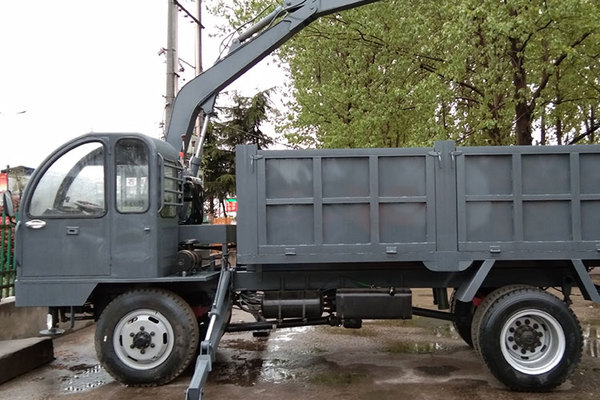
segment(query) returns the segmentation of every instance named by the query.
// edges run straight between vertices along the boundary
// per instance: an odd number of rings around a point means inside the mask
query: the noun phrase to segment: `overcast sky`
[[[35,168],[47,156],[64,142],[88,132],[139,132],[158,137],[162,134],[161,122],[163,117],[166,80],[165,55],[158,56],[159,49],[166,47],[167,0],[22,0],[16,1],[0,0],[0,41],[2,54],[0,65],[0,167],[23,165]],[[236,88],[249,95],[281,83],[284,78],[280,77],[274,82],[263,77],[274,76],[273,72],[265,72],[266,66],[264,62],[236,82]],[[179,25],[180,58],[195,65],[193,25],[181,15]],[[205,27],[203,62],[205,69],[214,63],[220,38],[212,38],[207,34],[216,32],[213,20],[206,11],[202,14]],[[193,13],[197,4],[190,0],[182,0],[182,4]],[[193,78],[193,69],[185,65],[184,79]]]

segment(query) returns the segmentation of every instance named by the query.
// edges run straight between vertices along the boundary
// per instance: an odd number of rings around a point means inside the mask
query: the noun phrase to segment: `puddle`
[[[79,364],[69,368],[70,371],[75,372],[74,375],[62,378],[61,387],[61,392],[66,393],[78,393],[92,390],[113,381],[113,378],[99,365],[93,365]]]
[[[248,354],[245,356],[234,355],[230,361],[222,362],[216,362],[213,366],[213,371],[209,376],[209,380],[223,384],[233,384],[239,386],[253,386],[258,382],[266,382],[275,384],[287,382],[300,378],[303,370],[309,366],[305,360],[261,359],[261,355]]]
[[[430,353],[446,351],[448,350],[447,346],[437,342],[422,343],[416,342],[403,342],[400,341],[396,342],[390,342],[386,347],[386,351],[390,353],[394,353],[413,354],[430,354]]]
[[[328,329],[323,334],[341,334],[381,337],[386,339],[381,344],[388,353],[429,354],[437,352],[448,352],[453,350],[459,337],[452,324],[418,317],[407,324],[406,321],[369,321],[359,330],[325,327],[309,327],[283,328],[272,332],[269,338],[259,339],[237,338],[223,341],[222,347],[230,350],[229,355],[216,362],[213,366],[215,370],[208,378],[213,382],[233,384],[239,386],[253,386],[260,382],[278,384],[294,381],[304,381],[315,384],[328,386],[345,385],[364,380],[366,375],[360,371],[349,371],[338,367],[325,359],[322,354],[329,352],[314,344],[310,349],[303,351],[293,342],[308,333]],[[423,328],[424,334],[418,342],[409,339],[401,340],[399,335],[396,340],[390,340],[389,330],[401,332],[402,328]],[[454,371],[450,366],[441,367],[424,367],[419,372],[423,375],[441,377],[446,377]]]
[[[289,362],[285,360],[277,359],[272,359],[268,360],[264,360],[260,373],[260,377],[263,381],[271,383],[281,383],[297,379],[298,375],[295,371],[299,370],[296,368],[290,368]]]
[[[246,351],[256,352],[260,352],[264,351],[267,347],[267,338],[253,338],[252,340],[240,339],[233,339],[223,340],[221,347],[225,347],[237,350]]]
[[[445,325],[437,326],[432,329],[434,334],[436,338],[462,339],[460,337],[460,336],[453,325],[451,324],[447,324]]]
[[[594,358],[600,358],[600,328],[597,326],[588,324],[583,326],[584,349],[584,353]]]
[[[320,371],[313,372],[308,379],[309,384],[325,386],[346,386],[363,382],[367,379],[367,374],[365,373],[344,370],[340,370],[332,369],[334,370]]]
[[[291,381],[300,382],[298,381],[306,382],[310,384],[325,386],[344,386],[361,382],[366,378],[367,374],[349,366],[341,367],[335,362],[329,361],[322,357],[315,357],[313,358],[304,358],[289,360],[274,359],[272,360],[265,360],[261,374],[261,380],[271,383],[283,383]]]
[[[293,341],[295,336],[307,333],[314,328],[311,326],[305,326],[303,327],[287,328],[283,328],[279,330],[275,331],[275,335],[274,333],[269,340],[269,351],[276,351],[280,350],[283,344]]]
[[[216,362],[213,366],[213,370],[209,376],[209,381],[217,382],[220,384],[233,384],[238,386],[249,387],[255,385],[260,375],[264,361],[259,358],[234,357],[233,362]]]
[[[381,328],[397,329],[408,328],[419,328],[423,329],[428,333],[432,334],[437,338],[457,339],[462,340],[452,323],[435,319],[417,316],[413,316],[413,318],[405,320],[381,320],[365,321],[365,324],[362,329],[365,327],[373,326]],[[373,336],[378,334],[376,331]]]
[[[302,326],[304,327],[287,328],[283,328],[276,331],[276,336],[269,341],[273,342],[288,342],[293,340],[294,336],[307,333],[314,328],[311,326]]]
[[[296,354],[294,342],[298,337],[310,331],[314,327],[297,327],[295,328],[284,328],[272,332],[269,338],[260,339],[254,338],[250,340],[244,339],[230,339],[223,342],[222,347],[230,350],[229,356],[217,361],[213,366],[214,370],[209,376],[210,381],[240,386],[254,386],[257,382],[282,383],[300,379],[315,359],[309,354],[305,356]]]
[[[295,360],[272,359],[262,358],[279,351],[284,350],[291,345],[295,337],[309,331],[313,327],[283,328],[271,333],[270,338],[254,338],[250,340],[244,339],[231,339],[223,341],[222,347],[234,350],[230,361],[217,361],[213,366],[215,371],[209,375],[209,379],[222,383],[234,384],[240,386],[253,386],[259,381],[264,381],[272,383],[280,383],[297,378]]]
[[[406,325],[418,328],[422,328],[425,329],[431,333],[437,338],[461,339],[453,324],[451,322],[443,321],[437,319],[415,316],[412,320],[408,320]]]

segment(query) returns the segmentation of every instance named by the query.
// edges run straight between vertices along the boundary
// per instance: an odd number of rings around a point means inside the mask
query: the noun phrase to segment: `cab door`
[[[115,204],[110,237],[112,253],[113,276],[118,278],[135,277],[152,277],[156,275],[156,246],[151,244],[156,243],[156,205],[152,211],[150,201],[150,152],[147,143],[136,137],[126,137],[118,139],[114,147],[114,170]]]
[[[104,142],[97,138],[76,141],[52,157],[38,169],[32,180],[23,200],[24,209],[20,214],[21,219],[18,231],[19,251],[17,255],[22,277],[68,276],[104,276],[110,274],[110,252],[108,239],[109,225],[107,216],[106,175],[106,147]]]

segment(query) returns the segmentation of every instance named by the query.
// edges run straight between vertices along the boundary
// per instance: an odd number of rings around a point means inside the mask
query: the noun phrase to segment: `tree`
[[[600,70],[599,66],[600,44],[600,3],[593,0],[503,0],[426,1],[390,0],[328,16],[314,22],[281,49],[280,56],[289,63],[292,82],[290,89],[294,96],[285,128],[291,141],[301,144],[316,144],[326,147],[400,146],[431,143],[433,139],[453,139],[464,144],[498,144],[566,143],[597,140],[595,133],[600,127]],[[264,2],[235,0],[230,20],[245,19]]]
[[[237,93],[233,93],[232,97],[233,105],[229,107],[221,107],[220,110],[224,114],[226,119],[222,123],[217,123],[215,128],[226,147],[232,149],[239,144],[256,144],[259,149],[266,148],[273,143],[273,139],[267,135],[262,131],[261,126],[268,118],[268,114],[273,111],[269,98],[270,94],[269,90],[257,93],[254,97],[245,97],[241,96]]]
[[[217,108],[217,121],[212,122],[209,127],[204,148],[203,167],[204,196],[208,203],[211,211],[215,209],[215,202],[219,203],[225,211],[225,199],[235,194],[235,146],[239,144],[255,144],[260,148],[265,148],[272,144],[273,140],[262,131],[261,126],[269,117],[269,113],[273,111],[269,98],[269,91],[263,91],[250,98],[241,96],[235,92],[232,96],[233,105]],[[218,120],[221,114],[223,119]]]

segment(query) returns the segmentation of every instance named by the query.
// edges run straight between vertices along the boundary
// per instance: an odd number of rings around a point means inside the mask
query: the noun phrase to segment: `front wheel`
[[[583,343],[581,329],[577,318],[565,303],[556,297],[535,287],[510,291],[496,299],[489,307],[479,321],[477,329],[480,354],[492,373],[503,383],[514,390],[525,391],[548,391],[563,383],[574,370],[581,357]]]
[[[188,304],[179,296],[169,291],[161,289],[138,289],[123,294],[113,300],[104,310],[98,320],[95,341],[97,355],[104,368],[116,379],[123,383],[134,386],[162,385],[171,381],[181,374],[194,358],[199,341],[199,329],[194,313]]]

